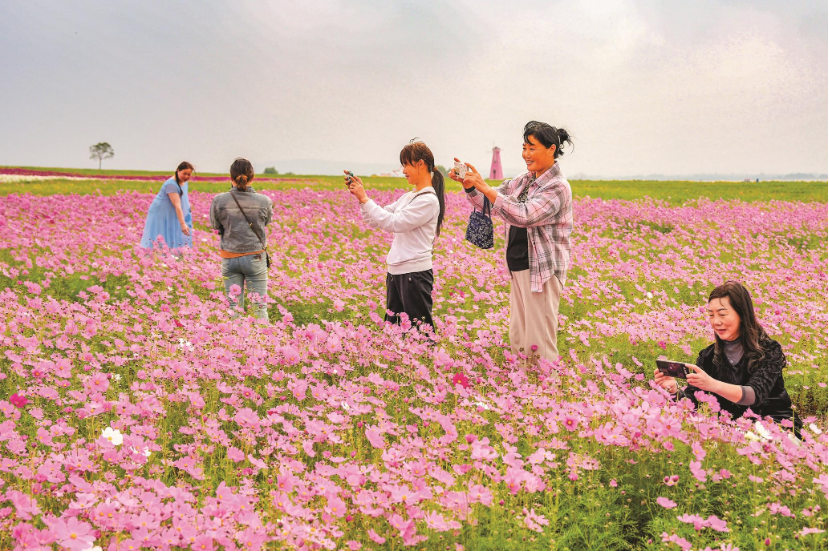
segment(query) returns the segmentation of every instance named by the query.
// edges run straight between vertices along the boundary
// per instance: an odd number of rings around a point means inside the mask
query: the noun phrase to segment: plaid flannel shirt
[[[531,291],[540,293],[545,282],[555,275],[564,287],[570,262],[570,237],[573,225],[572,195],[569,183],[562,173],[557,161],[551,168],[536,178],[529,172],[512,179],[506,180],[496,188],[498,196],[490,211],[505,221],[507,241],[511,225],[528,228],[528,252],[530,272]],[[482,209],[485,195],[475,190],[465,195],[477,209]],[[525,186],[530,186],[526,202],[518,202],[518,196]]]

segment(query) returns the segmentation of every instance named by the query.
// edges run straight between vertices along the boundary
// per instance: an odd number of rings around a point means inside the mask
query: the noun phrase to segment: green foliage
[[[738,199],[744,201],[798,201],[827,203],[827,182],[762,182],[758,183],[714,182],[604,181],[570,181],[575,198],[600,197],[604,200],[622,199],[631,200],[648,197],[668,202],[672,205],[679,205],[687,201],[703,198],[714,199]],[[46,181],[31,181],[22,186],[20,182],[0,182],[0,195],[25,192],[37,195],[70,194],[93,194],[112,195],[122,190],[149,193],[158,191],[161,181],[115,180],[98,179],[85,181],[55,179]],[[279,173],[280,179],[257,178],[254,182],[254,187],[261,190],[298,189],[310,188],[324,190],[340,189],[343,185],[342,176],[295,175],[289,173]],[[363,177],[366,188],[370,190],[406,189],[408,185],[404,179],[392,177]],[[190,190],[217,193],[226,191],[226,182],[207,182],[190,180],[189,184]],[[81,174],[121,174],[133,176],[166,174],[157,172],[141,171],[95,171],[74,169],[65,171]],[[462,187],[457,182],[446,179],[446,191],[461,191]],[[487,181],[493,186],[501,183],[496,181]],[[213,176],[208,173],[199,173],[203,176]],[[47,169],[61,172],[65,169]],[[659,231],[668,231],[667,227]]]

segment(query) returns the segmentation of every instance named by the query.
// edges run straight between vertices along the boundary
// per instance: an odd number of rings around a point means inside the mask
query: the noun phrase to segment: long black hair
[[[421,141],[414,139],[400,151],[400,161],[401,165],[413,165],[422,160],[432,175],[431,181],[439,202],[439,212],[436,231],[436,236],[439,236],[445,212],[445,189],[444,178],[441,172],[435,168],[434,156],[430,149]]]
[[[747,289],[737,281],[730,280],[712,290],[709,296],[709,304],[713,299],[728,298],[732,308],[740,318],[740,340],[744,353],[748,360],[747,370],[752,371],[756,363],[764,359],[765,355],[763,345],[769,338],[764,329],[760,324],[756,316],[752,299]],[[715,332],[715,352],[714,363],[720,365],[724,365],[724,342]]]
[[[554,160],[563,155],[562,146],[565,142],[573,146],[572,138],[568,132],[562,128],[557,128],[546,123],[535,121],[529,121],[524,128],[523,138],[525,143],[529,144],[530,135],[547,148],[555,145]]]

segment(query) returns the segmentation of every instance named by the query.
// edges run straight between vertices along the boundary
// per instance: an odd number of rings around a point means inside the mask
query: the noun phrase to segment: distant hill
[[[633,180],[678,181],[742,181],[746,179],[765,181],[827,181],[829,175],[825,174],[805,173],[773,174],[760,173],[756,174],[710,174],[706,173],[694,174],[676,174],[672,175],[658,174],[636,175],[610,178],[580,173],[578,174],[568,174],[569,178],[575,180]]]

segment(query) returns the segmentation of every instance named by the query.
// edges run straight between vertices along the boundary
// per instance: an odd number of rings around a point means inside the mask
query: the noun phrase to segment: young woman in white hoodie
[[[400,160],[406,180],[415,187],[389,206],[381,207],[368,197],[359,177],[345,176],[349,190],[361,204],[361,215],[370,227],[394,233],[394,239],[387,258],[387,313],[385,320],[397,324],[401,323],[400,314],[405,313],[412,325],[427,324],[433,329],[432,308],[432,293],[434,278],[432,270],[432,258],[433,244],[440,231],[445,212],[444,181],[442,174],[435,168],[434,157],[430,149],[422,142],[413,142],[401,149]]]

